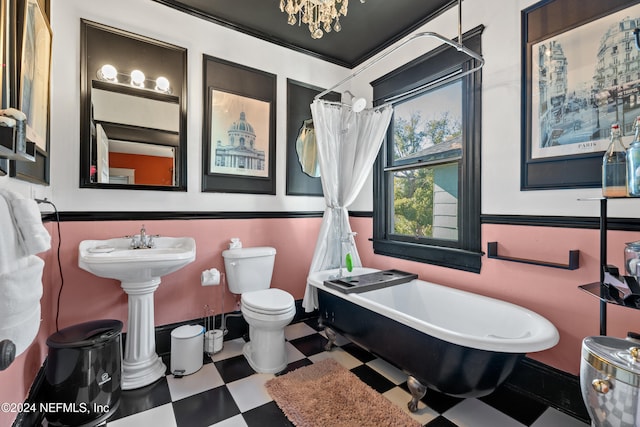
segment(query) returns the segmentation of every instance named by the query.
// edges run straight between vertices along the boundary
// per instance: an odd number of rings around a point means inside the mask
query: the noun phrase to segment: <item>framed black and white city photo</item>
[[[585,2],[578,0],[546,0],[522,11],[523,44],[522,113],[522,175],[521,188],[525,190],[540,189],[599,187],[601,183],[601,162],[603,153],[609,144],[610,128],[613,123],[619,123],[624,141],[633,138],[633,126],[636,116],[640,114],[640,51],[636,47],[633,31],[640,22],[640,4],[627,0],[614,0],[603,2]]]

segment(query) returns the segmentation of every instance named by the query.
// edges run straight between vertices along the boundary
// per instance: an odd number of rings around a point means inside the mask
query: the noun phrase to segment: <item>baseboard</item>
[[[580,378],[532,359],[525,357],[516,367],[514,371],[505,382],[504,387],[508,388],[528,396],[549,406],[590,424],[590,418],[581,395],[580,384]]]
[[[209,318],[206,322],[204,318],[195,319],[159,326],[155,328],[156,342],[156,351],[160,357],[171,354],[171,332],[178,327],[185,325],[201,325],[205,326],[205,322],[211,325],[215,325],[215,328],[219,328],[222,320],[220,314]],[[242,317],[239,311],[225,314],[227,333],[224,338],[225,341],[235,339],[241,337],[248,332],[248,326]],[[123,347],[126,342],[126,334],[123,334]]]
[[[171,353],[171,331],[179,326],[197,324],[204,325],[206,319],[200,318],[156,327],[156,350],[160,357]],[[225,314],[226,321],[227,333],[224,338],[225,341],[242,337],[248,333],[248,326],[246,322],[242,317],[240,311]],[[293,323],[312,318],[318,318],[317,311],[307,313],[302,306],[302,300],[296,300],[296,314],[291,322]],[[217,315],[209,318],[209,324],[216,325],[216,328],[221,325],[221,315]],[[123,334],[123,345],[126,339],[126,334]]]

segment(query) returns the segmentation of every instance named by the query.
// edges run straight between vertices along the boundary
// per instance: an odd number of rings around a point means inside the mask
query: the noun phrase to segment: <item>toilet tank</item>
[[[248,247],[250,248],[230,249],[221,252],[224,260],[227,282],[230,291],[235,294],[240,294],[251,291],[268,289],[270,286],[276,252],[275,248],[269,247]]]

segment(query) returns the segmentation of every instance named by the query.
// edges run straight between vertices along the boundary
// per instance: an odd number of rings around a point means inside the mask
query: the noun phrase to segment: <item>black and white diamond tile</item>
[[[293,426],[264,389],[264,385],[274,374],[256,374],[242,356],[243,338],[224,342],[223,350],[209,358],[198,372],[178,379],[170,374],[153,384],[140,389],[123,392],[119,409],[107,422],[107,427],[250,427]],[[509,390],[500,389],[489,396],[477,399],[465,399],[455,398],[430,390],[419,404],[418,411],[409,414],[425,427],[583,427],[587,425],[569,416]],[[406,386],[407,375],[389,363],[376,357],[342,337],[338,337],[337,346],[330,352],[323,350],[328,340],[315,320],[306,320],[288,326],[285,331],[289,364],[284,373],[331,357],[351,371],[364,382],[408,413],[407,404],[411,397]]]

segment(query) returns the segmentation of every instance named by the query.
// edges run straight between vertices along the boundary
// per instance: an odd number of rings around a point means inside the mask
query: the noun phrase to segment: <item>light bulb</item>
[[[117,82],[117,70],[113,65],[109,64],[106,64],[102,66],[98,72],[98,77],[101,79],[112,82]]]
[[[131,73],[131,83],[135,86],[140,87],[144,87],[145,76],[143,72],[139,70],[133,70]]]
[[[166,78],[162,76],[161,76],[156,79],[156,85],[155,89],[162,92],[169,92],[170,84],[169,80]]]

